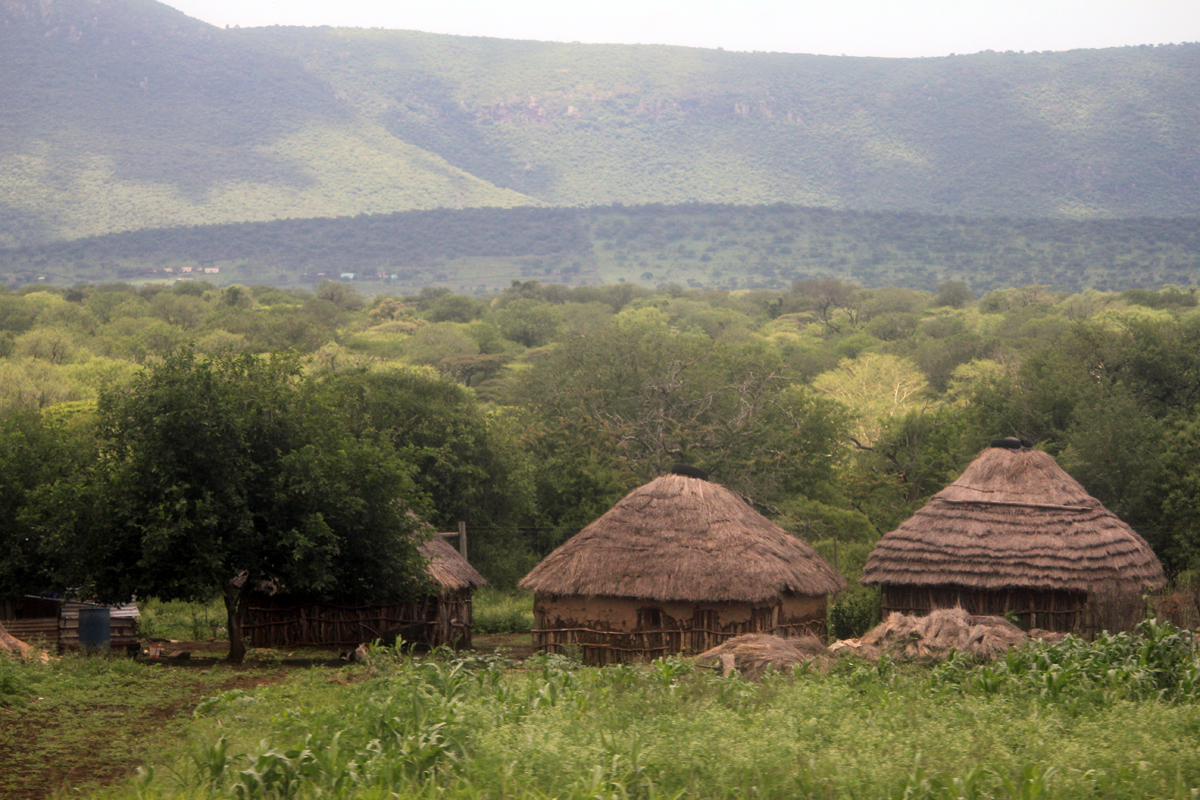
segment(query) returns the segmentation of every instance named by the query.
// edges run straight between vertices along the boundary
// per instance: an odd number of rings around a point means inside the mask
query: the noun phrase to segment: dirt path
[[[193,670],[163,670],[147,664],[145,676],[123,675],[121,681],[90,681],[62,675],[35,688],[39,695],[30,698],[23,707],[0,709],[0,796],[6,800],[42,800],[67,787],[74,789],[108,784],[132,774],[151,751],[182,735],[193,708],[204,698],[233,688],[249,689],[284,681],[290,671],[285,668],[262,669],[251,665],[217,680]]]
[[[229,665],[224,659],[229,649],[226,641],[188,642],[158,642],[162,656],[121,663],[114,677],[97,679],[83,663],[72,670],[53,671],[34,688],[37,693],[21,708],[0,707],[0,796],[4,800],[44,800],[68,786],[72,791],[110,784],[128,777],[145,761],[150,753],[182,738],[192,711],[202,699],[233,689],[248,689],[284,682],[293,671],[322,665],[332,670],[345,665],[336,652],[323,650],[251,651],[244,665]],[[476,635],[474,651],[481,653],[501,652],[515,660],[523,660],[534,653],[529,634]]]

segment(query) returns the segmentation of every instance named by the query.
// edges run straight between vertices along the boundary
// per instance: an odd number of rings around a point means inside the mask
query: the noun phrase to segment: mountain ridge
[[[9,0],[0,9],[0,185],[0,246],[18,246],[142,228],[449,208],[704,202],[752,205],[774,203],[943,215],[1097,218],[1200,216],[1200,80],[1200,44],[1021,54],[991,53],[919,59],[880,59],[725,51],[657,45],[582,45],[348,28],[215,28],[151,0]]]
[[[0,10],[0,44],[8,55],[0,71],[5,111],[0,126],[0,202],[8,222],[0,231],[8,244],[152,227],[460,205],[520,205],[537,202],[492,186],[445,163],[440,157],[397,139],[350,109],[322,79],[308,75],[295,61],[240,46],[222,31],[150,0],[58,0],[41,15],[39,3],[10,0]]]

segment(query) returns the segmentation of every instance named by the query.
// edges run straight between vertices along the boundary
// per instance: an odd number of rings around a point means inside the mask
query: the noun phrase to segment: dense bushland
[[[366,294],[407,294],[433,286],[481,296],[499,292],[516,280],[536,279],[568,286],[625,281],[653,285],[727,289],[784,289],[799,280],[830,276],[872,287],[895,285],[931,292],[946,281],[962,281],[982,292],[1019,285],[1044,285],[1058,291],[1154,289],[1165,284],[1192,285],[1200,279],[1200,229],[1192,219],[1065,220],[993,219],[844,211],[779,204],[750,206],[692,204],[672,206],[434,210],[325,219],[297,219],[137,231],[0,251],[0,273],[19,283],[69,284],[113,280],[203,278],[219,284],[252,283],[311,286],[328,277],[351,281]]]
[[[795,534],[813,543],[853,584],[830,612],[834,629],[846,636],[873,622],[874,597],[855,583],[872,544],[953,479],[994,435],[1031,438],[1149,541],[1180,586],[1192,580],[1199,553],[1196,414],[1200,403],[1200,312],[1194,290],[1173,287],[1067,295],[1039,285],[992,291],[977,300],[967,285],[948,281],[935,294],[899,287],[866,288],[832,279],[804,279],[785,290],[651,290],[629,284],[574,288],[521,281],[489,300],[428,289],[415,296],[362,298],[350,284],[327,281],[316,292],[182,282],[175,285],[36,287],[0,294],[0,505],[5,518],[0,576],[21,591],[94,584],[71,541],[124,542],[95,550],[129,564],[169,519],[177,532],[199,524],[211,508],[243,508],[232,487],[282,485],[311,498],[318,473],[328,507],[288,505],[310,521],[287,524],[306,573],[289,578],[323,592],[345,591],[345,567],[317,567],[349,549],[326,538],[367,518],[351,498],[388,480],[361,470],[369,462],[397,469],[408,508],[442,530],[467,522],[473,560],[499,589],[511,587],[541,556],[598,516],[627,491],[683,460],[707,471]],[[268,443],[285,434],[234,411],[242,401],[265,404],[314,442],[344,442],[340,449],[295,450],[279,467],[258,466],[252,481],[197,473],[168,501],[121,500],[164,482],[131,478],[142,438],[113,438],[134,423],[169,439],[169,415],[191,414],[188,425],[224,419]],[[149,390],[179,368],[287,378],[271,392],[264,380],[230,381],[208,406],[191,390],[165,401]],[[247,504],[244,530],[270,530],[271,503]],[[175,580],[155,567],[169,591],[199,600],[209,582]],[[134,521],[117,540],[103,526],[118,518]],[[340,460],[339,472],[301,466]],[[274,578],[283,578],[283,562],[270,555]],[[380,455],[367,460],[333,453]]]

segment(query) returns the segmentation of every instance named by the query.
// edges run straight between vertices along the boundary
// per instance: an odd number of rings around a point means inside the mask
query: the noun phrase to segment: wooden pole
[[[459,543],[459,551],[465,561],[468,556],[466,525],[465,521],[460,520],[458,523]]]

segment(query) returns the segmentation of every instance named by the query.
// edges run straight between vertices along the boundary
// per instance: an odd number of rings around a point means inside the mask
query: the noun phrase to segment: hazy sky
[[[710,48],[893,57],[940,56],[992,50],[1051,50],[1200,41],[1200,0],[475,0],[166,0],[168,4],[194,17],[219,26],[316,25],[387,28],[517,39],[686,45]]]

